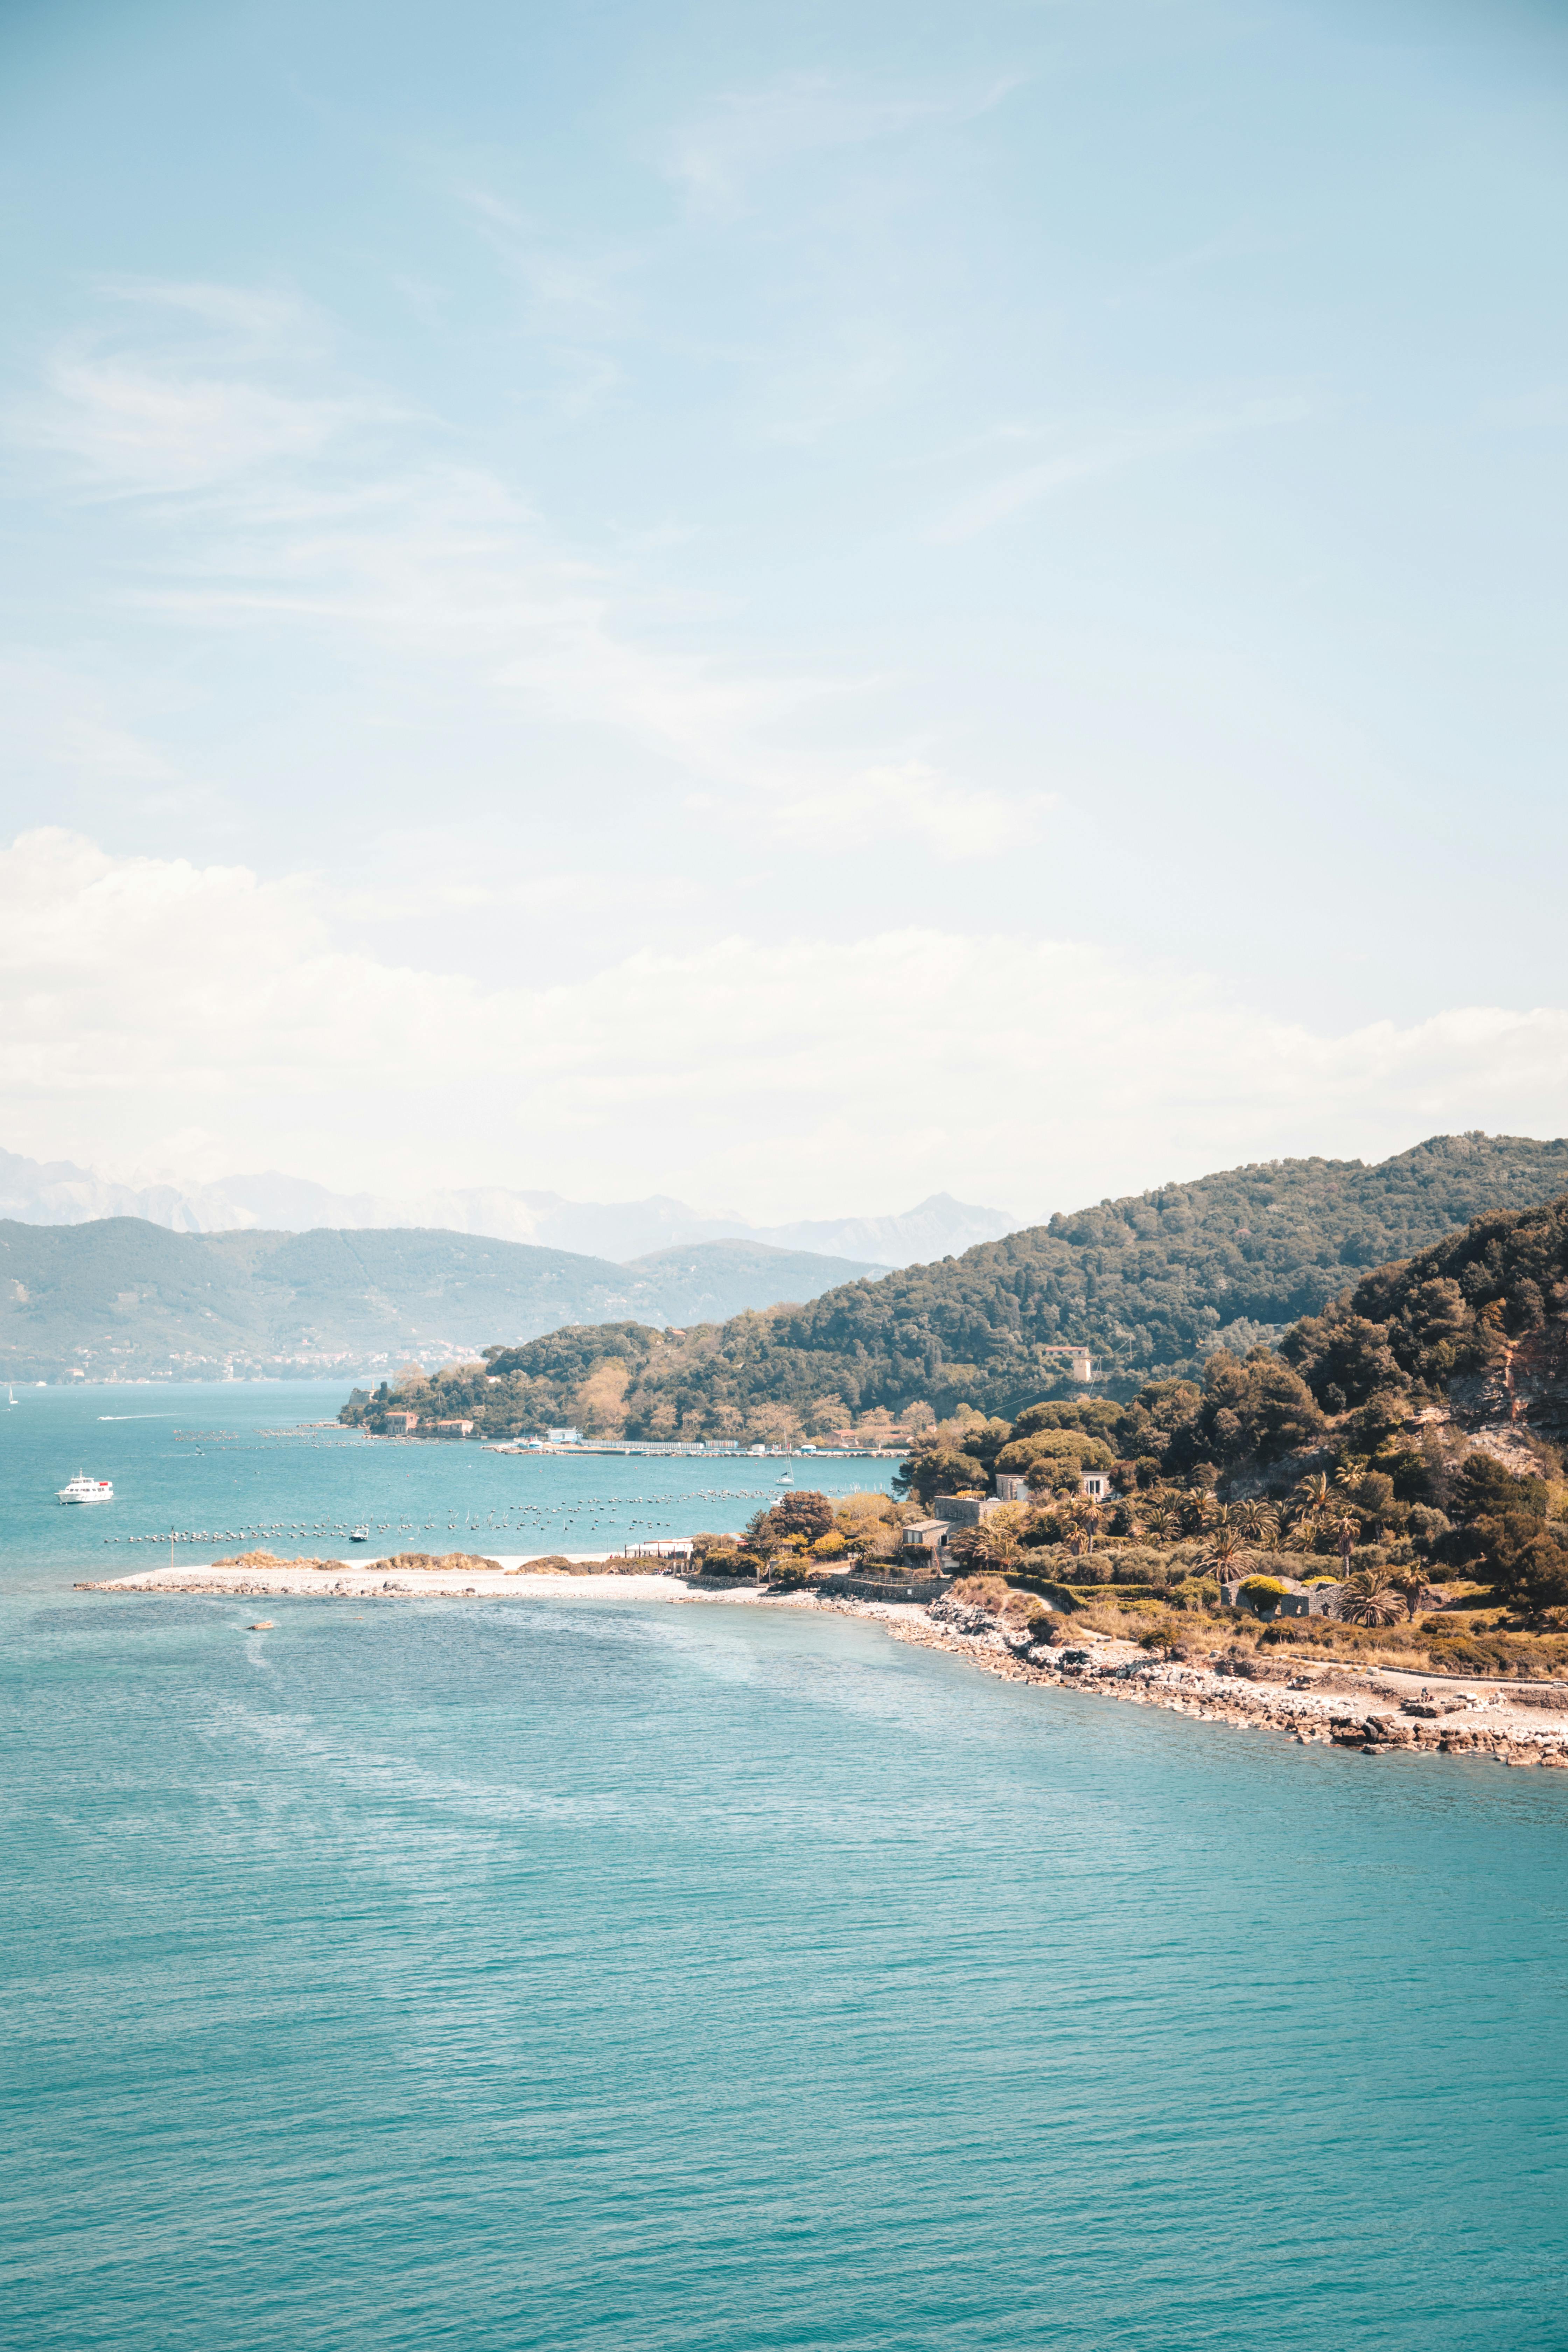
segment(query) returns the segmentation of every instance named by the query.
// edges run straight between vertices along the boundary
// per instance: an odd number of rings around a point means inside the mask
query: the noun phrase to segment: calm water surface
[[[638,1522],[763,1478],[690,1464],[510,1463],[468,1449],[344,1447],[255,1433],[331,1408],[336,1391],[20,1392],[0,1425],[5,1554],[6,2332],[22,2347],[1562,2347],[1568,2340],[1564,2221],[1566,1776],[1321,1752],[1068,1695],[1016,1688],[850,1622],[563,1594],[544,1603],[270,1601],[276,1632],[247,1633],[257,1604],[75,1594],[70,1576],[140,1564],[102,1534],[464,1511],[466,1532],[509,1507]],[[47,1500],[79,1459],[122,1493],[110,1529]],[[231,1432],[196,1450],[174,1426]]]

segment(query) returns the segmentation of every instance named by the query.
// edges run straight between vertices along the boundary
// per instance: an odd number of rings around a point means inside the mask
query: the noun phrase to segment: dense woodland
[[[1003,1472],[1028,1477],[1028,1501],[1005,1503],[949,1541],[948,1559],[967,1579],[990,1579],[1166,1645],[1214,1640],[1215,1622],[1263,1623],[1268,1640],[1323,1653],[1409,1653],[1438,1668],[1558,1672],[1568,1666],[1568,1486],[1553,1448],[1538,1444],[1513,1470],[1472,1444],[1451,1422],[1374,1427],[1362,1409],[1327,1415],[1300,1374],[1262,1349],[1241,1360],[1217,1351],[1200,1382],[1154,1382],[1128,1402],[1043,1401],[1012,1420],[968,1413],[933,1430],[904,1457],[894,1499],[861,1495],[842,1505],[803,1491],[758,1514],[740,1538],[700,1537],[697,1548],[710,1571],[819,1582],[845,1565],[874,1563],[900,1552],[903,1523],[945,1495],[988,1496]],[[1273,1613],[1281,1595],[1317,1583],[1331,1587],[1331,1618],[1285,1619]],[[1111,1490],[1102,1501],[1080,1491],[1085,1470],[1107,1472]]]
[[[1279,1593],[1317,1578],[1336,1582],[1340,1619],[1269,1622],[1271,1641],[1403,1644],[1462,1668],[1568,1667],[1568,1489],[1559,1442],[1568,1432],[1568,1195],[1534,1209],[1488,1214],[1398,1265],[1382,1266],[1291,1327],[1279,1347],[1212,1348],[1195,1377],[1156,1377],[1126,1394],[1037,1397],[1020,1410],[991,1414],[964,1400],[941,1420],[929,1412],[900,1466],[897,1498],[791,1496],[735,1537],[700,1538],[710,1555],[813,1577],[849,1554],[892,1557],[901,1544],[901,1520],[925,1512],[938,1494],[993,1496],[1001,1475],[1026,1477],[1028,1501],[1004,1503],[950,1546],[963,1569],[1085,1606],[1100,1592],[1128,1607],[1181,1613],[1215,1614],[1222,1580],[1267,1620]],[[555,1335],[581,1406],[625,1417],[655,1358],[605,1355],[604,1331]],[[525,1349],[427,1388],[431,1402],[512,1416],[529,1402]],[[1111,1490],[1102,1502],[1081,1492],[1084,1471],[1105,1472]],[[385,1401],[360,1394],[345,1417],[372,1422]]]
[[[973,1589],[1049,1596],[1053,1606],[1164,1647],[1233,1638],[1240,1624],[1262,1625],[1265,1640],[1321,1654],[1403,1655],[1464,1671],[1568,1668],[1568,1492],[1550,1446],[1511,1471],[1447,1423],[1415,1444],[1400,1429],[1368,1454],[1364,1413],[1325,1414],[1300,1374],[1261,1349],[1240,1360],[1223,1350],[1211,1359],[1203,1382],[1155,1382],[1128,1402],[1043,1401],[1012,1420],[968,1413],[933,1430],[905,1457],[894,1497],[793,1492],[755,1515],[743,1532],[695,1538],[705,1573],[820,1585],[847,1567],[875,1570],[901,1553],[904,1524],[944,1495],[988,1496],[1003,1472],[1027,1475],[1029,1499],[1002,1504],[950,1539],[947,1557]],[[1281,1595],[1316,1584],[1331,1587],[1331,1617],[1290,1620],[1273,1613]],[[1108,1472],[1111,1492],[1100,1500],[1080,1491],[1085,1470]]]
[[[443,1376],[426,1401],[431,1417],[464,1416],[498,1435],[573,1422],[593,1434],[790,1442],[853,1427],[873,1436],[951,1417],[962,1406],[1006,1418],[1039,1398],[1074,1394],[1059,1346],[1084,1343],[1098,1359],[1097,1391],[1130,1401],[1154,1378],[1196,1378],[1216,1348],[1239,1357],[1323,1311],[1374,1269],[1429,1249],[1483,1212],[1523,1210],[1568,1189],[1568,1143],[1468,1135],[1436,1139],[1376,1166],[1317,1159],[1259,1164],[1086,1209],[934,1264],[838,1286],[813,1301],[674,1331],[632,1321],[559,1329],[522,1345],[489,1348],[484,1365]],[[374,1427],[390,1397],[359,1399],[350,1415]]]

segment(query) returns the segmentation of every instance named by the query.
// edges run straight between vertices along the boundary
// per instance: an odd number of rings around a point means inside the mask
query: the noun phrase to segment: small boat
[[[111,1502],[114,1498],[112,1484],[107,1480],[90,1478],[79,1472],[76,1477],[58,1492],[58,1500],[64,1505],[79,1505]]]
[[[781,1475],[776,1483],[781,1486],[792,1486],[795,1483],[792,1472],[787,1470]]]
[[[369,1541],[371,1531],[369,1526],[361,1526],[353,1528],[351,1533],[350,1541],[356,1543],[361,1543]]]

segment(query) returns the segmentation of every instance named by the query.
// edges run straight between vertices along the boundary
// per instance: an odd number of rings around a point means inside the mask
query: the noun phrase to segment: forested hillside
[[[864,1270],[855,1263],[735,1241],[699,1244],[628,1265],[561,1251],[432,1229],[314,1230],[300,1233],[178,1234],[140,1218],[110,1218],[73,1225],[41,1226],[0,1220],[0,1379],[57,1378],[79,1370],[89,1377],[242,1377],[309,1370],[395,1369],[413,1356],[433,1363],[468,1357],[498,1332],[522,1339],[554,1328],[630,1315],[682,1324],[813,1292]]]
[[[1125,1397],[1153,1376],[1195,1371],[1216,1345],[1240,1354],[1322,1307],[1375,1267],[1423,1250],[1486,1211],[1527,1209],[1568,1188],[1568,1142],[1468,1135],[1436,1139],[1378,1165],[1314,1159],[1257,1164],[1082,1210],[940,1262],[830,1290],[812,1302],[670,1336],[630,1320],[592,1330],[566,1328],[521,1347],[490,1349],[492,1380],[449,1405],[500,1431],[574,1420],[609,1434],[789,1437],[924,1406],[940,1417],[966,1403],[985,1414],[1011,1414],[1036,1399],[1073,1392],[1055,1345],[1077,1341],[1091,1348],[1110,1392]]]
[[[1013,1423],[967,1414],[931,1433],[904,1457],[899,1485],[924,1506],[940,1491],[987,1491],[1000,1472],[1028,1478],[1031,1503],[1001,1507],[963,1540],[975,1564],[1057,1577],[1068,1584],[1184,1585],[1184,1608],[1213,1604],[1223,1575],[1268,1612],[1289,1580],[1324,1572],[1339,1555],[1338,1621],[1394,1643],[1417,1642],[1438,1665],[1561,1675],[1568,1663],[1568,1492],[1563,1448],[1568,1434],[1568,1197],[1531,1211],[1486,1215],[1405,1263],[1383,1268],[1289,1334],[1280,1351],[1213,1352],[1201,1381],[1151,1381],[1125,1403],[1086,1397],[1030,1406]],[[1102,1506],[1079,1492],[1083,1468],[1105,1472],[1112,1491]],[[1273,1634],[1321,1646],[1326,1630],[1297,1620]]]

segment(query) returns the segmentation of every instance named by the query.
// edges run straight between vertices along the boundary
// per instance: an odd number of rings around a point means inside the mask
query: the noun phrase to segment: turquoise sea
[[[854,1621],[581,1594],[536,1602],[276,1601],[270,1634],[247,1632],[257,1604],[74,1593],[71,1577],[132,1570],[144,1555],[105,1536],[364,1517],[441,1539],[527,1507],[544,1527],[722,1524],[715,1489],[767,1484],[752,1465],[535,1461],[258,1434],[331,1412],[336,1390],[24,1391],[0,1421],[4,1624],[5,2338],[26,2352],[428,2352],[426,2347],[988,2352],[1020,2347],[1528,2352],[1568,2344],[1564,2110],[1568,2072],[1568,1776],[1327,1751],[989,1677]],[[78,1467],[115,1478],[109,1512],[60,1511],[52,1493]]]

